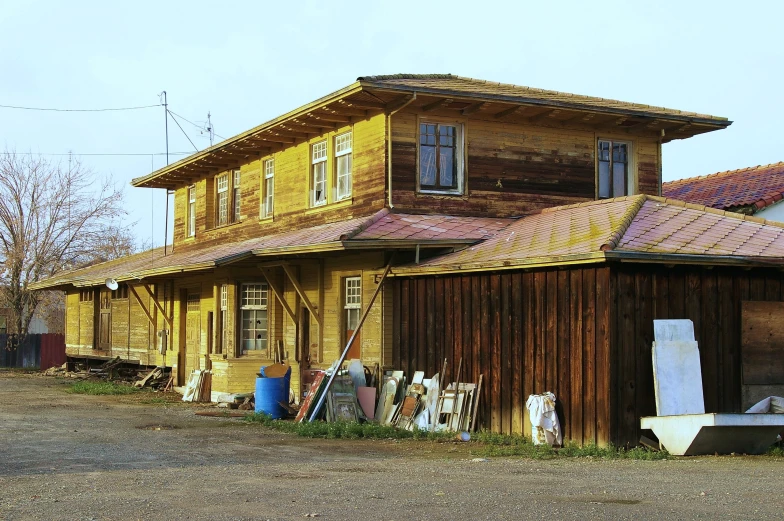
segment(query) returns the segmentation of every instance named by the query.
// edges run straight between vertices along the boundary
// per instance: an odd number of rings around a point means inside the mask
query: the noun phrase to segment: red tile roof
[[[740,207],[755,206],[755,211],[770,205],[784,198],[784,161],[773,164],[728,171],[663,183],[662,192],[665,197],[676,199],[720,209],[730,209]]]
[[[122,281],[187,271],[207,270],[249,257],[290,253],[307,248],[317,251],[326,251],[354,247],[378,248],[386,241],[408,241],[412,245],[424,241],[440,241],[447,245],[470,243],[491,237],[515,220],[435,215],[394,214],[385,209],[373,215],[292,231],[253,238],[232,243],[186,249],[178,249],[164,256],[162,247],[80,269],[60,273],[48,279],[31,285],[33,289],[43,289],[66,285],[87,286],[102,284],[105,279],[112,278]]]
[[[602,260],[613,257],[661,258],[665,255],[671,262],[686,261],[685,256],[702,256],[701,261],[709,263],[745,263],[757,261],[784,265],[784,226],[761,219],[652,196],[639,195],[547,209],[520,219],[506,228],[494,238],[457,252],[428,260],[418,265],[394,268],[396,274],[415,274],[419,272],[449,271],[545,264],[557,264],[572,260]]]

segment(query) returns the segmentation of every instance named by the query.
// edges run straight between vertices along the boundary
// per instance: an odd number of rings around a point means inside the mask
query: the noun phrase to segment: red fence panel
[[[66,362],[65,345],[64,334],[47,333],[40,335],[41,339],[40,358],[40,369],[45,370],[52,367],[60,366]]]

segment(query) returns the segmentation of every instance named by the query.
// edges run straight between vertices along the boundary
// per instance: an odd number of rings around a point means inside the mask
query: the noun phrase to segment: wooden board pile
[[[162,388],[166,391],[171,385],[173,380],[173,376],[169,374],[165,368],[160,367],[156,367],[145,375],[134,382],[134,387],[141,388],[149,387],[157,389]]]
[[[377,367],[372,369],[364,368],[359,361],[353,359],[348,369],[342,369],[340,375],[336,377],[324,401],[323,409],[316,418],[328,421],[354,421],[375,420],[382,424],[410,430],[471,432],[476,429],[479,401],[483,377],[480,375],[478,383],[461,382],[462,363],[460,359],[454,382],[446,382],[444,376],[448,364],[445,359],[441,372],[428,379],[424,378],[424,371],[415,372],[409,384],[403,371],[386,371],[379,389],[377,402],[375,389]],[[296,417],[297,422],[309,420],[314,406],[325,391],[327,375],[322,372],[316,375]]]
[[[194,370],[191,374],[185,388],[182,400],[186,402],[211,402],[211,378],[212,372],[208,370]]]

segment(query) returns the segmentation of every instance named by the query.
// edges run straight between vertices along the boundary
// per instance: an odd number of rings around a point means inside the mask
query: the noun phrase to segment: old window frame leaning
[[[464,141],[464,124],[456,122],[447,122],[427,119],[423,119],[418,122],[417,141],[417,191],[423,193],[453,195],[462,195],[464,191],[465,180]],[[452,183],[448,185],[442,184],[441,161],[441,147],[452,149]],[[423,169],[424,161],[431,155],[424,151],[433,147],[432,155],[434,172],[434,184],[423,184]],[[449,128],[454,129],[453,135],[442,135],[441,130]],[[452,147],[445,143],[450,136],[453,141]],[[433,126],[433,135],[429,132]],[[434,160],[439,157],[439,161]]]
[[[275,163],[274,158],[268,158],[263,163],[263,169],[264,177],[263,177],[261,213],[261,218],[268,218],[273,216],[274,208],[274,185]]]
[[[598,138],[596,151],[597,161],[597,199],[604,199],[632,195],[634,191],[633,148],[633,142],[626,140],[617,140],[610,138]],[[621,173],[616,172],[616,165],[620,165],[622,169]],[[619,194],[616,189],[622,189]]]
[[[269,339],[269,315],[268,311],[269,295],[269,289],[266,282],[248,282],[240,284],[240,326],[239,330],[240,338],[238,354],[245,355],[252,353],[268,353]],[[255,321],[254,326],[262,325],[263,327],[245,327],[251,325],[251,321]],[[251,334],[245,334],[251,331],[254,338],[250,338]]]
[[[311,147],[311,166],[310,207],[317,207],[327,205],[327,160],[328,156],[327,151],[327,139],[314,143]]]
[[[335,200],[339,201],[347,199],[352,196],[352,171],[353,155],[352,151],[353,143],[353,131],[350,130],[335,136],[334,141],[335,171],[335,186],[336,193]]]
[[[187,237],[194,237],[196,229],[196,189],[195,185],[190,185],[187,190],[188,203],[187,224]]]

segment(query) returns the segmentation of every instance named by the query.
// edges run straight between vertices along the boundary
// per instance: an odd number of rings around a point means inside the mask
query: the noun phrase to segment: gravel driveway
[[[64,391],[70,381],[0,371],[0,433],[4,444],[0,456],[0,519],[136,520],[159,519],[306,519],[315,517],[328,520],[579,519],[783,519],[784,507],[781,489],[784,461],[768,457],[722,457],[676,458],[665,461],[598,461],[586,459],[530,460],[503,457],[472,463],[471,444],[394,441],[311,440],[274,432],[236,420],[195,416],[196,405],[145,403],[137,397],[70,395]]]

